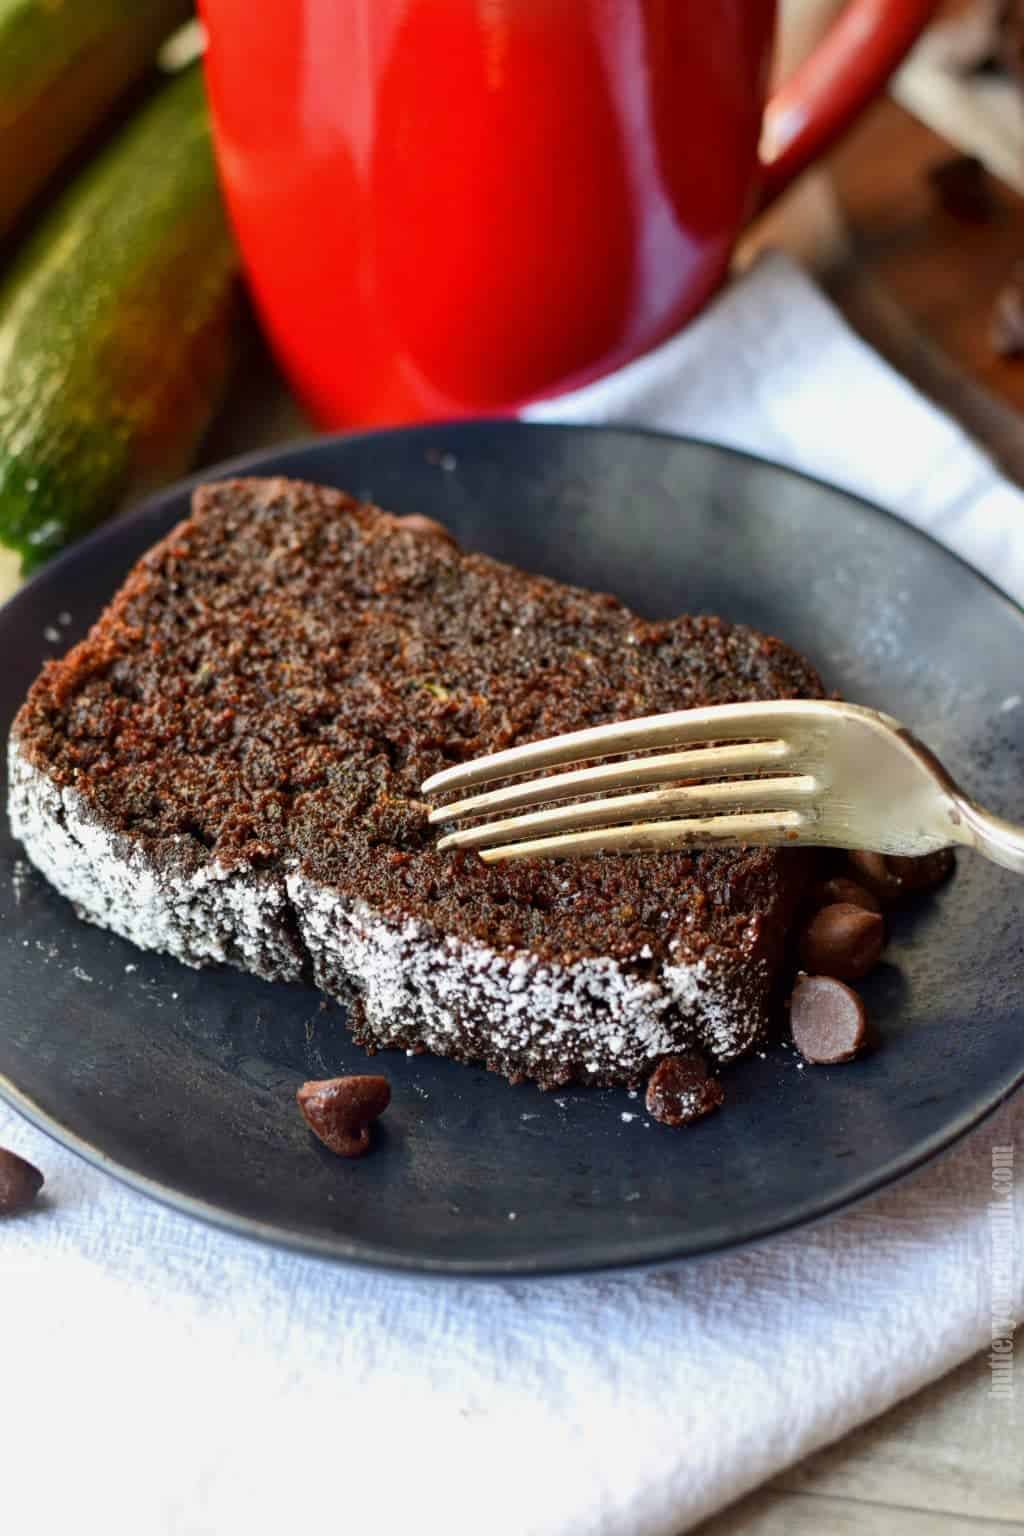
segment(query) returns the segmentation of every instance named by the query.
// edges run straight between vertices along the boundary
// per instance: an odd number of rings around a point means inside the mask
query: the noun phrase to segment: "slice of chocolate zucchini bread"
[[[760,1033],[809,865],[801,850],[733,850],[485,865],[474,853],[438,852],[418,786],[441,766],[542,736],[619,718],[724,701],[821,694],[811,665],[778,641],[710,617],[644,623],[611,597],[575,589],[462,550],[426,519],[399,519],[329,489],[277,479],[217,482],[196,492],[192,515],[142,559],[85,641],[41,673],[14,723],[10,755],[10,817],[28,855],[85,918],[194,965],[223,960],[268,978],[306,977],[349,1004],[355,1037],[367,1047],[423,1048],[552,1085],[567,1081],[636,1082],[663,1055],[697,1045],[722,1061],[748,1050]]]

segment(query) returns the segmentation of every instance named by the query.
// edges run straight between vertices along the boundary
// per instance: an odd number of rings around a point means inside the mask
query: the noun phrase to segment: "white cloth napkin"
[[[1024,1158],[1024,1101],[1018,1098],[925,1172],[837,1218],[769,1244],[654,1275],[521,1284],[430,1283],[335,1267],[227,1237],[149,1202],[67,1153],[0,1106],[0,1140],[46,1169],[48,1197],[36,1213],[0,1227],[0,1484],[4,1529],[39,1536],[66,1528],[150,1536],[272,1536],[297,1528],[406,1533],[439,1529],[461,1536],[671,1536],[950,1368],[989,1340],[993,1275],[989,1212],[993,1147],[1014,1145]],[[782,259],[769,260],[735,286],[686,334],[612,380],[530,413],[550,420],[633,420],[692,432],[782,459],[874,497],[928,527],[1024,599],[1024,497],[1001,481],[982,454],[854,338],[814,288]],[[1024,1315],[1024,1262],[1011,1265],[1012,1311]],[[1017,1179],[1015,1233],[1024,1229],[1024,1184]]]

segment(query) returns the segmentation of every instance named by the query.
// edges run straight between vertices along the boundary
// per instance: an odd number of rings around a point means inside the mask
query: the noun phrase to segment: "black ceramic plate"
[[[863,987],[885,1045],[851,1066],[806,1069],[782,1046],[728,1070],[726,1110],[677,1134],[649,1123],[641,1102],[621,1091],[569,1090],[553,1096],[445,1061],[393,1054],[375,1063],[392,1077],[393,1101],[373,1155],[351,1164],[323,1152],[302,1127],[292,1095],[303,1078],[365,1070],[366,1059],[347,1037],[342,1010],[300,986],[272,986],[226,970],[194,972],[88,926],[25,864],[5,831],[0,853],[0,1091],[34,1121],[87,1157],[151,1194],[238,1231],[336,1257],[414,1270],[493,1274],[583,1270],[688,1257],[767,1235],[823,1215],[914,1168],[992,1110],[1024,1077],[1020,991],[1024,882],[966,855],[955,880],[924,906],[895,922],[886,961]],[[342,438],[262,454],[230,469],[298,475],[347,488],[401,513],[419,511],[448,523],[465,545],[563,579],[614,591],[647,617],[708,610],[779,634],[816,661],[831,687],[911,723],[986,805],[1018,813],[1024,730],[1024,615],[958,560],[896,520],[834,489],[716,447],[640,432],[485,423]],[[188,510],[188,487],[177,487],[75,547],[0,611],[2,734],[41,662],[86,631],[135,559]]]

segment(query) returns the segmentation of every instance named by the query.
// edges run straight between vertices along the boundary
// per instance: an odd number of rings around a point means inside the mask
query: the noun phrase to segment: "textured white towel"
[[[46,1169],[48,1200],[33,1216],[0,1227],[0,1521],[19,1536],[85,1529],[109,1536],[272,1536],[298,1529],[489,1536],[674,1536],[773,1473],[944,1372],[986,1343],[990,1333],[992,1147],[1013,1145],[1024,1162],[1024,1102],[1017,1100],[919,1176],[831,1221],[762,1246],[653,1276],[500,1285],[401,1281],[276,1252],[216,1233],[148,1202],[61,1150],[0,1106],[0,1139]],[[851,335],[811,285],[777,258],[744,279],[686,334],[612,380],[531,414],[553,420],[629,420],[685,430],[790,462],[886,503],[933,531],[1024,599],[1024,501],[970,444]],[[1018,1248],[1010,1273],[1015,1314],[1024,1314],[1024,1265]],[[1017,1179],[1016,1237],[1024,1227],[1024,1181]]]

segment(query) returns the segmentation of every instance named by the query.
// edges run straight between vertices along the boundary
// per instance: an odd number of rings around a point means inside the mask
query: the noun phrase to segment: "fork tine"
[[[540,838],[483,849],[480,856],[487,863],[538,857],[557,857],[591,855],[599,853],[665,852],[693,846],[754,844],[772,846],[815,841],[812,825],[800,811],[782,811],[747,815],[673,820],[605,828]]]
[[[794,766],[794,751],[785,742],[776,740],[705,749],[693,748],[678,752],[624,760],[519,783],[433,808],[428,819],[433,824],[570,797],[579,793],[677,780],[720,779],[754,773],[770,767]]]
[[[489,754],[431,775],[422,785],[423,795],[481,784],[498,777],[514,776],[537,769],[638,750],[720,740],[739,740],[779,736],[810,711],[817,702],[796,700],[722,705],[667,713],[636,720],[614,722]]]
[[[597,826],[607,827],[644,818],[652,820],[674,811],[698,813],[744,809],[776,812],[805,806],[819,785],[811,775],[793,775],[782,778],[729,781],[601,798],[490,822],[449,834],[439,841],[438,849],[493,847],[522,841],[527,834],[559,834]]]

